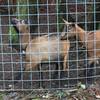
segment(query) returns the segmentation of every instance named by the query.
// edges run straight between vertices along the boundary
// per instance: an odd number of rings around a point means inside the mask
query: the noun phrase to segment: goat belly
[[[87,43],[87,47],[89,55],[93,55],[95,52],[97,57],[98,55],[100,58],[100,31],[96,31],[95,33],[93,32],[89,32],[88,34]],[[91,52],[91,53],[90,54],[90,52]]]
[[[50,41],[45,41],[40,43],[34,44],[31,43],[30,46],[29,44],[26,50],[26,55],[27,59],[31,59],[30,60],[34,59],[38,62],[39,60],[39,62],[44,61],[53,61],[59,59],[61,59],[59,58],[63,56],[62,53],[63,55],[62,48],[62,44],[57,41],[59,40],[51,40],[53,41],[48,42]]]

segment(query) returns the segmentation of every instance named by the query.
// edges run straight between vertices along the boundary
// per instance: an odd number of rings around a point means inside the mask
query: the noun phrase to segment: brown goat
[[[72,36],[78,36],[80,40],[84,45],[87,49],[88,53],[89,61],[90,59],[89,64],[91,64],[95,61],[97,61],[97,60],[93,58],[100,58],[100,30],[92,31],[88,32],[83,29],[76,24],[72,23],[70,23],[64,20],[64,21],[67,26],[69,33],[68,35],[71,37]],[[65,34],[62,34],[63,37]]]
[[[67,40],[62,40],[59,38],[56,37],[58,36],[53,35],[49,37],[46,35],[39,37],[39,36],[35,38],[31,39],[29,28],[27,24],[26,24],[24,20],[19,20],[15,18],[12,21],[12,22],[17,30],[19,31],[20,35],[20,40],[22,41],[20,41],[23,49],[25,49],[26,62],[28,62],[28,64],[26,64],[26,70],[30,70],[30,69],[34,70],[37,66],[39,64],[44,62],[42,61],[46,62],[50,62],[49,61],[53,62],[57,62],[58,57],[59,58],[63,58],[64,60],[63,65],[63,69],[65,70],[69,69],[67,67],[67,63],[68,53],[70,46],[70,42]]]

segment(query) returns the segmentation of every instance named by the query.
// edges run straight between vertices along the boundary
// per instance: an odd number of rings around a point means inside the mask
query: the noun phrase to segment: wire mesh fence
[[[0,0],[0,91],[22,90],[53,89],[61,89],[73,87],[80,82],[87,84],[91,84],[96,81],[99,81],[100,75],[99,53],[100,51],[99,43],[100,37],[100,19],[99,21],[100,15],[100,0]]]

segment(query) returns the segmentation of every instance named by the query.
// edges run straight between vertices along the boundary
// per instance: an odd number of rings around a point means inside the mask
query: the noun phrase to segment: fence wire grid
[[[96,32],[100,33],[100,0],[0,0],[0,91],[8,91],[15,90],[22,91],[26,90],[51,89],[64,89],[76,86],[79,82],[86,84],[91,84],[100,79],[100,72],[99,53],[100,49],[99,44],[100,40],[100,36],[96,34]],[[75,35],[73,29],[76,24],[84,30],[84,33],[80,38],[77,30]],[[64,70],[64,57],[67,56],[66,62],[67,70]],[[63,19],[69,22],[75,24],[70,27],[71,24],[66,25],[63,20]],[[25,29],[20,24],[19,28],[15,26],[19,23],[22,24],[26,24]],[[99,60],[90,64],[90,59]],[[68,49],[67,45],[71,45],[68,51]],[[14,25],[14,23],[15,19],[18,19]],[[89,54],[89,49],[93,53]],[[92,34],[90,37],[88,35],[89,33]],[[24,44],[27,46],[23,49]],[[82,43],[81,40],[82,38],[84,38]],[[16,31],[14,27],[18,28]],[[23,42],[23,36],[25,40]],[[22,28],[22,31],[19,30]],[[27,40],[28,37],[28,42]],[[69,40],[69,44],[68,43]]]

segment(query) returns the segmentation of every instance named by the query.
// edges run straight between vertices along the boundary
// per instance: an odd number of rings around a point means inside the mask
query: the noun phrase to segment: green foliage
[[[99,31],[100,28],[100,24],[98,24],[97,28]]]
[[[0,93],[0,94],[0,100],[3,100],[3,96],[6,94]]]
[[[10,42],[13,43],[18,43],[18,35],[12,25],[10,28],[9,26],[9,34]]]
[[[61,100],[62,98],[66,97],[66,93],[65,92],[61,90],[58,90],[55,92],[55,96],[59,99]]]
[[[59,32],[62,31],[63,25],[64,24],[60,24],[64,22],[62,21],[63,15],[60,14],[64,11],[62,11],[62,5],[61,7],[62,0],[56,0],[56,5],[57,3],[56,7],[57,11],[56,9],[58,15],[56,16],[58,16],[58,20],[57,25],[58,23],[57,27],[59,28]]]
[[[16,12],[14,15],[18,15],[16,17],[20,19],[25,19],[28,15],[27,16],[28,10],[28,9],[26,5],[27,5],[27,0],[17,0],[17,5],[16,3],[17,7]],[[11,27],[10,25],[9,30],[9,37],[11,42],[14,43],[18,43],[18,35],[12,25]]]
[[[28,12],[28,7],[27,3],[28,5],[27,0],[17,0],[17,12],[16,10],[17,17],[22,19],[23,17],[23,19],[27,17],[28,15],[27,16]]]

